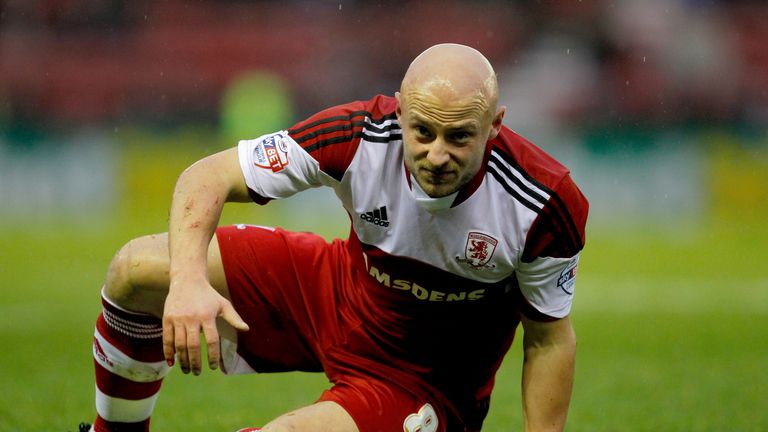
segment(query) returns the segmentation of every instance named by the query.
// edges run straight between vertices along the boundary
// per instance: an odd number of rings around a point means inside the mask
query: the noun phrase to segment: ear
[[[502,123],[506,108],[505,106],[501,106],[497,111],[492,121],[491,127],[491,131],[489,135],[489,141],[495,138],[499,133],[502,126]]]
[[[401,120],[402,112],[402,96],[400,92],[395,92],[394,96],[396,100],[396,108],[395,112],[399,122]]]

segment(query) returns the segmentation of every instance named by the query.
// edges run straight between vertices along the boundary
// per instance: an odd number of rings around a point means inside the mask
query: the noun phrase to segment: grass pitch
[[[768,228],[758,222],[750,224],[715,224],[680,235],[650,230],[629,234],[591,231],[579,272],[573,317],[579,341],[576,380],[567,431],[768,431],[768,279],[761,265],[768,257]],[[72,431],[80,421],[94,418],[91,346],[94,320],[100,310],[99,289],[112,253],[132,236],[164,230],[162,213],[156,225],[142,226],[117,222],[87,229],[72,223],[61,226],[44,225],[0,232],[0,345],[4,347],[0,362],[3,390],[0,394],[0,431]],[[153,420],[155,431],[233,431],[245,426],[258,426],[284,411],[313,402],[328,383],[322,375],[299,373],[229,377],[207,371],[200,377],[185,376],[175,369],[166,380]],[[496,390],[484,431],[522,430],[520,391],[521,339],[519,335],[498,376]],[[345,228],[331,229],[325,235],[344,235]],[[265,223],[281,224],[280,218]]]

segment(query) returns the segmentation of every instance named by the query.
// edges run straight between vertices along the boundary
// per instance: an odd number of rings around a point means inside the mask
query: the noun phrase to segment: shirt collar
[[[436,198],[430,197],[420,186],[409,172],[409,182],[411,185],[411,194],[418,204],[426,210],[431,212],[443,210],[451,208],[459,192],[459,190],[447,196]]]
[[[411,194],[420,206],[431,212],[436,211],[443,210],[457,206],[469,198],[481,185],[485,176],[487,163],[492,149],[492,145],[489,141],[486,145],[483,161],[478,171],[472,179],[457,191],[444,197],[434,198],[430,197],[418,184],[404,163],[405,173],[407,181],[411,191]]]

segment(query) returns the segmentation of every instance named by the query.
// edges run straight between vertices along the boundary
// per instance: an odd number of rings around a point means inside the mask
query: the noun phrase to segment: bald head
[[[413,92],[423,95],[430,95],[451,102],[464,100],[468,101],[472,100],[483,105],[486,111],[492,115],[495,111],[498,100],[498,87],[495,73],[489,61],[478,51],[468,46],[456,44],[439,44],[429,48],[416,57],[410,65],[402,81],[400,93],[406,97]]]
[[[502,121],[505,109],[497,106],[498,96],[496,77],[492,67],[486,58],[474,48],[456,44],[442,44],[431,47],[419,55],[410,65],[402,82],[400,92],[394,93],[397,103],[396,114],[403,131],[403,144],[405,164],[415,181],[428,196],[433,198],[444,197],[456,192],[479,172],[488,142],[496,137],[502,129]]]

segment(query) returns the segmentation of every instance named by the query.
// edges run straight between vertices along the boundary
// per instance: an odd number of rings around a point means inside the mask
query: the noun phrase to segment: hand
[[[177,279],[171,282],[170,290],[165,302],[163,317],[163,346],[165,358],[169,365],[174,364],[174,355],[178,354],[181,370],[185,373],[192,371],[195,375],[201,374],[201,353],[200,332],[204,334],[207,348],[209,367],[216,370],[221,362],[219,336],[216,325],[216,318],[220,316],[237,330],[245,332],[249,329],[230,302],[218,293],[205,279],[196,281],[181,281]]]

